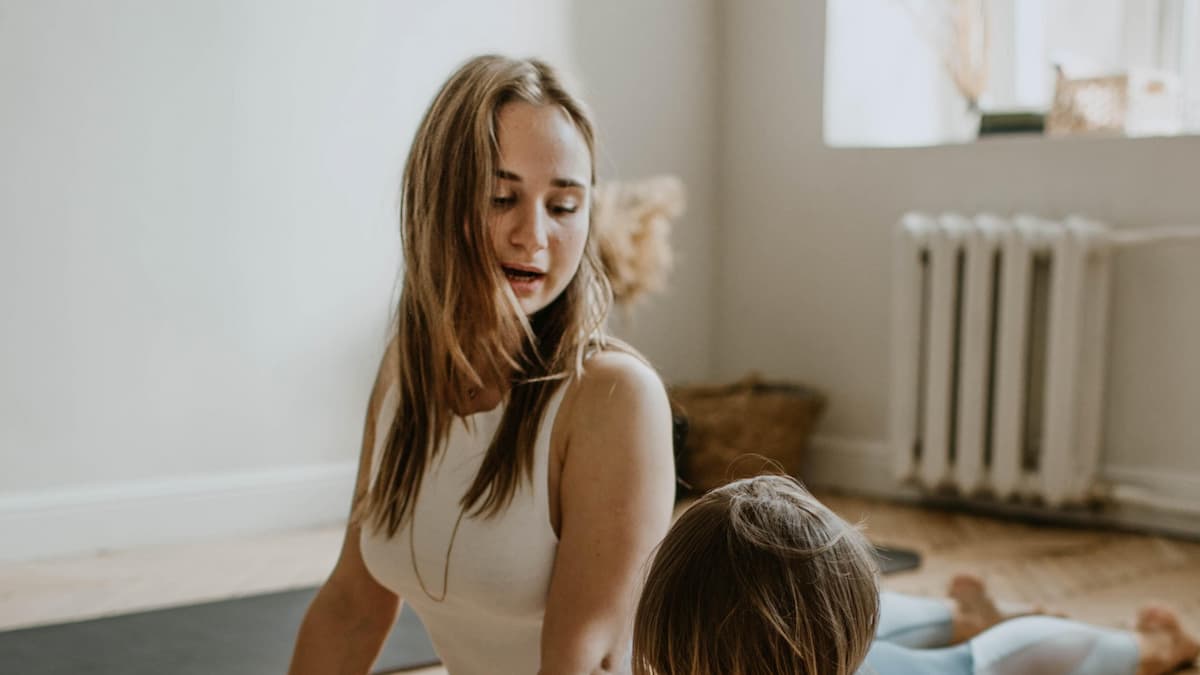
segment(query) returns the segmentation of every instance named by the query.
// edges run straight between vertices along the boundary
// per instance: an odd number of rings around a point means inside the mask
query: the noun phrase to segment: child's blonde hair
[[[708,493],[682,515],[663,540],[652,565],[638,606],[634,629],[633,668],[635,675],[852,675],[864,659],[875,632],[878,614],[877,565],[873,550],[861,532],[829,510],[793,479],[777,476],[761,476],[732,483]]]

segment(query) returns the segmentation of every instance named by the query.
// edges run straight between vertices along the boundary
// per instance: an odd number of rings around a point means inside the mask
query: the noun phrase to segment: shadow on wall
[[[670,241],[676,264],[665,290],[625,315],[615,311],[611,325],[614,331],[644,352],[669,382],[702,380],[709,376],[712,362],[713,294],[717,274],[712,242],[718,205],[716,153],[718,92],[717,3],[713,0],[642,3],[629,2],[601,3],[574,0],[569,7],[573,66],[585,98],[594,113],[599,137],[597,168],[600,179],[628,180],[663,174],[679,176],[688,196],[687,213],[673,226]]]

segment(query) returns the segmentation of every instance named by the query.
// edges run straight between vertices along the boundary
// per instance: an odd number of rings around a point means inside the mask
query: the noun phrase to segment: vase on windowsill
[[[952,143],[970,143],[976,141],[979,135],[981,119],[981,112],[978,106],[972,101],[968,100],[962,107],[955,106],[955,110],[947,111],[945,128],[947,136],[946,141]]]

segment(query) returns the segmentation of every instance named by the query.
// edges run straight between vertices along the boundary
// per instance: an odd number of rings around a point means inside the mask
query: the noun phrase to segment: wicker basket
[[[683,386],[671,388],[671,396],[687,423],[687,431],[678,460],[680,478],[691,491],[707,491],[737,479],[763,473],[774,473],[781,470],[791,475],[798,475],[802,457],[813,429],[825,408],[825,396],[802,385],[764,381],[755,373],[735,383],[716,386]]]

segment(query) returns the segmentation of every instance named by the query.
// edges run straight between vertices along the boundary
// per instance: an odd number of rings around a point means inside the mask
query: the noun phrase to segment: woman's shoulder
[[[639,419],[664,417],[669,423],[670,413],[665,386],[658,374],[648,361],[631,349],[620,347],[596,352],[584,361],[582,373],[571,380],[568,396],[571,401],[571,428],[597,430],[607,423],[628,422]]]
[[[618,343],[617,346],[594,352],[583,363],[582,373],[577,377],[574,384],[581,392],[602,393],[618,393],[647,395],[661,392],[665,397],[665,389],[661,378],[648,360],[628,346]]]
[[[671,411],[666,389],[658,374],[648,362],[631,350],[613,349],[595,353],[585,361],[582,374],[573,378],[567,400],[562,403],[568,414],[559,416],[563,432],[558,445],[564,476],[570,473],[580,480],[604,483],[611,490],[635,489],[635,476],[659,476],[667,486],[674,480]],[[573,464],[586,467],[583,471],[567,472],[565,467]],[[564,482],[561,489],[577,490],[579,485]]]

